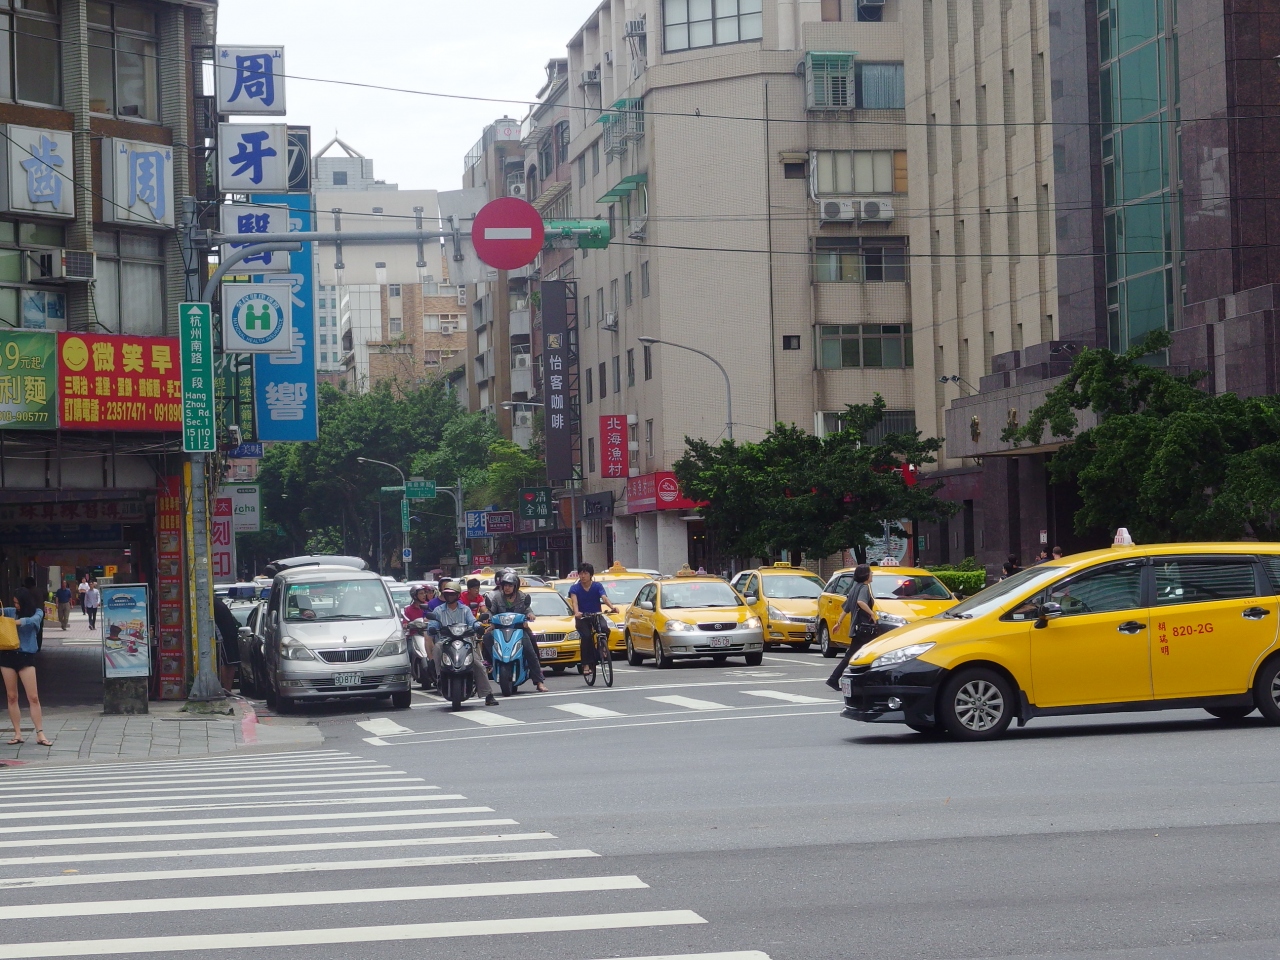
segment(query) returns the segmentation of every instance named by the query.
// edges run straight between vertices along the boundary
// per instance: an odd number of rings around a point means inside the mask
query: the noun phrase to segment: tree
[[[1006,429],[1004,439],[1018,443],[1041,444],[1045,431],[1066,441],[1047,465],[1055,482],[1076,482],[1083,504],[1075,515],[1075,530],[1082,535],[1102,535],[1122,526],[1143,542],[1220,540],[1245,537],[1280,540],[1280,399],[1273,397],[1241,398],[1233,394],[1211,395],[1197,388],[1205,374],[1175,375],[1150,363],[1151,357],[1169,346],[1171,337],[1158,330],[1121,355],[1104,349],[1086,349],[1076,358],[1069,374],[1051,391],[1022,427]],[[1078,411],[1093,411],[1098,425],[1079,431]]]
[[[518,495],[521,488],[543,484],[546,465],[511,441],[502,439],[490,444],[486,483],[483,490],[485,504],[495,504],[504,509],[516,510],[518,506]]]
[[[723,550],[738,557],[767,557],[784,548],[796,556],[825,557],[847,548],[864,561],[868,547],[882,536],[884,522],[902,519],[937,520],[954,513],[955,506],[936,497],[940,484],[906,485],[901,472],[905,464],[916,468],[934,462],[942,441],[922,438],[919,433],[887,435],[877,443],[867,444],[864,437],[883,421],[885,402],[878,394],[872,404],[847,407],[843,428],[820,439],[792,425],[779,424],[758,443],[738,443],[727,440],[716,445],[686,437],[686,452],[673,468],[687,496],[707,504],[699,509]]]

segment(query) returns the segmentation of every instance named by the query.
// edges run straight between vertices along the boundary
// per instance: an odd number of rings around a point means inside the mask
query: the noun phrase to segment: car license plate
[[[847,697],[851,696],[851,680],[848,678],[842,678],[840,682],[841,691],[843,696]]]
[[[709,646],[714,647],[726,647],[730,646],[731,641],[729,637],[712,637],[709,642]]]
[[[558,658],[559,652],[557,648],[551,647],[539,647],[539,655],[541,660],[554,660]]]
[[[333,675],[333,686],[360,686],[362,679],[362,673],[341,673]]]

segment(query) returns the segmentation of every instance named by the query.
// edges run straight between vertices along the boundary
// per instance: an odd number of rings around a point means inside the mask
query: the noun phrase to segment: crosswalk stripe
[[[372,718],[365,721],[359,721],[356,725],[377,736],[392,735],[415,732],[403,726],[388,718]]]
[[[366,860],[349,860],[181,869],[13,878],[0,879],[0,889],[16,889],[214,878],[297,874],[362,870],[384,870],[441,866],[494,864],[596,858],[601,855],[587,849],[524,851],[483,854],[453,855]]]
[[[519,725],[525,722],[501,714],[477,710],[457,713],[453,715],[485,726],[495,727],[500,726]]]
[[[760,951],[749,950],[745,951],[738,951],[707,953],[622,958],[622,960],[771,960],[768,954]]]
[[[273,772],[285,775],[310,775],[330,772],[361,773],[380,773],[391,772],[389,765],[371,762],[367,763],[330,762],[318,764],[290,764],[274,765],[265,763],[227,768],[168,768],[157,771],[128,770],[101,772],[92,777],[63,774],[49,769],[43,777],[20,779],[6,775],[6,788],[34,782],[43,785],[88,785],[114,781],[142,783],[167,781],[177,777],[193,777],[217,775],[221,777],[254,775]]]
[[[648,885],[634,875],[514,881],[498,881],[416,886],[309,891],[262,894],[64,902],[0,907],[0,920],[12,920],[227,910],[432,900],[647,889]]]
[[[337,928],[69,941],[14,943],[0,946],[0,960],[33,960],[39,958],[151,953],[259,947],[318,945],[440,939],[502,935],[641,928],[648,927],[705,924],[706,920],[691,910],[664,911],[479,920]]]
[[[444,800],[462,800],[467,798],[460,794],[423,794],[419,795],[371,796],[296,800],[290,801],[291,808],[301,808],[348,805],[427,803]],[[161,805],[130,807],[128,811],[130,815],[178,811],[230,810],[245,809],[279,809],[280,802],[208,803],[174,803]],[[119,815],[119,809],[112,808],[100,809],[15,811],[4,814],[5,823],[20,818],[39,818],[43,819],[83,817],[106,815]],[[423,790],[438,789],[424,786]]]
[[[191,759],[150,760],[142,762],[107,762],[91,768],[71,771],[59,771],[56,775],[62,777],[74,775],[90,778],[101,776],[105,772],[114,773],[124,770],[149,771],[172,767],[183,768],[210,767],[229,768],[250,764],[260,765],[270,763],[281,765],[299,765],[343,761],[351,763],[375,763],[342,751],[317,751],[274,752],[268,759],[258,755],[248,755]],[[26,771],[16,770],[6,774],[6,780],[29,779],[41,779],[54,774],[47,769]]]
[[[226,792],[219,795],[226,798],[259,798],[364,792],[376,789],[380,792],[422,790],[421,778],[399,778],[359,787],[347,787],[318,790],[297,790],[242,792]],[[128,803],[163,800],[178,800],[187,799],[180,793],[168,793],[154,796],[86,799],[74,800],[37,800],[15,803],[0,803],[0,810],[11,810],[23,807],[42,806],[46,807],[110,803]],[[411,782],[413,786],[392,786],[388,784]],[[207,794],[209,788],[201,788]]]
[[[668,704],[694,710],[707,710],[730,709],[727,705],[711,701],[685,697],[676,695],[656,696],[646,698],[652,701]]]
[[[23,786],[0,787],[0,799],[25,799],[45,796],[56,797],[90,796],[100,794],[134,793],[158,790],[179,790],[208,791],[210,784],[226,784],[227,776],[205,778],[181,777],[149,782],[135,780],[101,781],[91,784],[96,789],[90,790],[80,789],[90,784],[56,785],[49,787]],[[341,781],[396,782],[377,779],[399,775],[405,780],[424,782],[420,777],[408,777],[404,771],[386,771],[327,772],[272,776],[264,773],[235,778],[235,787],[245,787],[257,784],[308,785],[302,781],[337,782]]]
[[[408,826],[404,823],[364,824],[341,826],[328,825],[309,828],[303,827],[285,829],[275,828],[255,830],[212,831],[181,833],[157,833],[104,837],[69,837],[0,841],[0,849],[50,847],[54,846],[148,843],[212,839],[251,838],[285,836],[301,836],[318,834],[335,835],[400,831],[411,829],[455,829],[488,826],[506,826],[519,825],[517,820],[503,818],[424,822]]]
[[[838,702],[833,698],[823,698],[770,690],[749,690],[743,692],[748,695],[799,704],[811,704],[834,703]]]
[[[591,704],[583,703],[567,703],[569,704],[553,705],[554,709],[586,718],[595,719],[601,719],[626,716],[625,714]]]
[[[0,858],[0,867],[30,865],[46,863],[92,862],[180,857],[231,856],[290,853],[321,850],[357,849],[518,841],[556,839],[547,831],[515,834],[487,834],[444,837],[429,837],[395,838],[387,840],[270,845],[205,849],[134,851]]]

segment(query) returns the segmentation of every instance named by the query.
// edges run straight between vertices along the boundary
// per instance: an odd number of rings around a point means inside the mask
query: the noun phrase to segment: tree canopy
[[[918,432],[887,435],[874,444],[863,441],[883,420],[886,403],[878,395],[872,404],[847,407],[842,429],[820,438],[791,425],[778,424],[759,443],[726,441],[715,444],[686,437],[687,451],[673,467],[687,497],[707,503],[699,509],[722,550],[737,557],[771,557],[784,548],[794,556],[824,557],[849,548],[863,561],[868,547],[882,537],[884,520],[896,524],[899,519],[936,520],[953,514],[955,506],[935,496],[941,484],[906,484],[900,471],[905,464],[916,468],[934,462],[942,441],[922,438]]]
[[[1205,374],[1176,375],[1150,362],[1172,342],[1168,334],[1159,330],[1121,355],[1104,349],[1087,349],[1077,356],[1070,372],[1047,396],[1022,427],[1005,430],[1004,439],[1038,445],[1046,434],[1068,440],[1048,463],[1054,481],[1077,483],[1083,505],[1074,518],[1076,531],[1082,535],[1106,533],[1124,525],[1141,542],[1227,540],[1247,537],[1280,540],[1280,398],[1209,394],[1198,388]],[[1098,425],[1079,431],[1078,411],[1093,410]]]

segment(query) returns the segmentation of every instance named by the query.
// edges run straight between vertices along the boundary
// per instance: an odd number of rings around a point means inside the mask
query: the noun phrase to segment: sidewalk
[[[101,644],[97,631],[89,631],[87,618],[74,608],[69,630],[63,632],[55,621],[45,626],[43,649],[37,661],[37,679],[44,715],[44,732],[54,745],[45,748],[36,744],[25,696],[21,696],[24,744],[8,745],[14,733],[6,711],[0,711],[0,770],[13,762],[72,763],[95,760],[162,758],[243,751],[262,752],[319,747],[324,740],[318,728],[299,719],[258,718],[251,704],[236,697],[210,706],[210,713],[187,712],[183,702],[150,702],[148,715],[108,716],[102,715]]]

